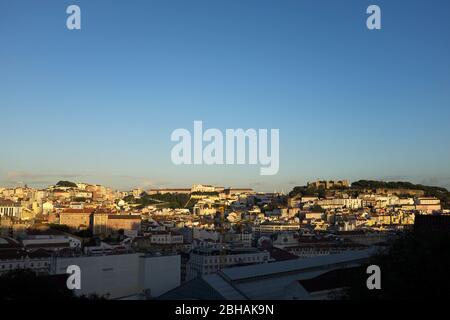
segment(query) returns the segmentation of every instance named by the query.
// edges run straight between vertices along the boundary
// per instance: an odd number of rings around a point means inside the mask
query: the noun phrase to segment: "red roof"
[[[66,209],[60,214],[92,214],[95,210],[96,209]]]
[[[139,215],[108,215],[108,219],[130,219],[141,220],[141,216]]]
[[[20,206],[20,204],[10,200],[6,199],[0,199],[0,206],[5,207],[15,207]]]

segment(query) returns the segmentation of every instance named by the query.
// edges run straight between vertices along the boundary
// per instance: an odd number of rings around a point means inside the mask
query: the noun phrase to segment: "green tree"
[[[73,182],[67,181],[59,181],[56,185],[56,186],[61,187],[77,188],[77,184]]]

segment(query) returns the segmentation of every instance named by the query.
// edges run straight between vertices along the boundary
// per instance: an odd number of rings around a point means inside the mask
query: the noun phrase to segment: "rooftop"
[[[368,250],[351,251],[340,254],[322,256],[305,259],[300,259],[254,265],[241,267],[227,268],[221,271],[226,277],[232,281],[235,281],[259,277],[269,277],[276,274],[294,272],[299,270],[312,269],[327,265],[333,265],[345,262],[351,260],[363,260],[368,258],[374,253],[374,249],[366,249]]]
[[[64,209],[61,215],[78,214],[84,214],[88,215],[92,214],[95,210],[96,209],[75,209],[69,208],[71,209]]]
[[[141,220],[141,216],[139,215],[108,215],[108,219],[124,219],[137,220]]]

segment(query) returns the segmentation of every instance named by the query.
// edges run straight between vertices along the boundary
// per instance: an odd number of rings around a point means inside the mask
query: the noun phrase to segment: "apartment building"
[[[0,200],[0,217],[14,217],[20,219],[21,219],[22,215],[22,208],[20,204],[20,203],[9,200]]]
[[[119,230],[130,231],[135,231],[140,232],[141,228],[141,219],[140,215],[109,215],[108,217],[107,226],[108,230],[115,231]]]
[[[119,230],[123,230],[125,232],[130,232],[135,234],[141,232],[141,215],[112,214],[107,212],[97,212],[93,214],[93,231],[94,235],[102,235],[106,236],[110,234]]]
[[[14,270],[21,269],[26,269],[31,270],[38,274],[49,274],[51,267],[52,259],[49,253],[41,250],[33,252],[28,252],[24,250],[20,250],[18,251],[10,252],[0,251],[0,275]],[[2,238],[0,238],[0,243],[2,242]]]
[[[169,244],[167,245],[176,244],[183,244],[183,235],[179,233],[166,231],[168,232],[162,231],[158,231],[160,232],[153,232],[147,236],[149,239],[151,244]]]
[[[193,250],[190,255],[186,270],[187,274],[187,281],[201,276],[217,272],[219,270],[234,266],[265,263],[269,261],[270,257],[270,253],[267,251],[260,251],[255,248],[235,249],[224,249],[201,247]]]
[[[436,211],[440,211],[441,207],[440,200],[436,198],[432,197],[418,197],[415,202],[416,204],[416,210],[423,213],[430,214]]]
[[[225,189],[224,187],[209,185],[196,184],[191,187],[191,193],[208,193],[213,192],[222,193],[226,190]]]
[[[301,228],[299,224],[291,223],[285,223],[269,222],[265,222],[258,225],[253,226],[253,232],[258,236],[266,234],[270,235],[271,234],[281,232],[293,231],[297,231]]]
[[[76,249],[81,249],[81,245],[82,243],[81,238],[71,235],[28,235],[23,239],[21,240],[22,244],[25,249],[33,250],[34,249],[59,250],[67,248]]]
[[[325,212],[306,212],[305,215],[305,219],[308,220],[324,220],[325,216],[326,216]]]
[[[91,224],[91,219],[95,209],[84,209],[67,209],[63,210],[60,214],[60,224],[69,226],[70,228],[77,229],[86,229],[90,228]]]
[[[367,249],[367,246],[361,244],[353,243],[302,243],[301,245],[284,247],[284,250],[302,259],[320,256],[335,254],[341,254],[349,251],[362,250]]]
[[[247,232],[243,232],[239,233],[235,232],[237,233],[227,233],[223,235],[223,242],[230,244],[233,246],[238,247],[251,247],[252,243],[252,233]]]

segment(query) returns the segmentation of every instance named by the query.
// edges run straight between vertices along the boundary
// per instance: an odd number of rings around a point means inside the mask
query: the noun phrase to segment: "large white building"
[[[222,187],[214,187],[216,186],[198,184],[194,184],[191,189],[191,193],[194,192],[221,192],[226,188]]]
[[[16,202],[14,202],[10,200],[0,200],[0,217],[14,217],[20,219],[21,219],[22,213],[22,208],[20,204]]]
[[[128,298],[137,299],[143,299],[153,297],[157,297],[174,288],[180,285],[181,277],[181,259],[179,255],[149,255],[138,253],[131,254],[108,255],[98,256],[87,256],[64,258],[57,258],[56,262],[53,266],[52,274],[65,274],[69,265],[74,265],[79,266],[81,270],[81,290],[75,290],[76,295],[87,295],[95,293],[100,296],[104,296],[110,299],[124,299]]]
[[[138,299],[155,298],[180,285],[181,279],[181,257],[177,255],[148,255],[140,253],[126,254],[115,254],[92,256],[54,257],[44,250],[28,251],[20,247],[18,242],[10,238],[2,237],[0,241],[0,274],[17,269],[29,269],[43,275],[65,275],[69,266],[78,266],[81,271],[81,289],[74,292],[77,296],[94,294],[109,299]]]
[[[305,285],[305,281],[317,279],[333,272],[343,271],[358,267],[377,251],[369,250],[352,251],[339,254],[323,256],[305,259],[299,259],[223,269],[217,273],[205,275],[187,282],[181,286],[161,296],[160,299],[179,300],[190,300],[194,299],[215,300],[291,300],[330,299],[328,293],[341,289],[346,283],[333,284],[325,282],[325,286],[317,290]]]
[[[30,235],[21,241],[24,247],[28,249],[39,248],[53,249],[70,248],[74,249],[79,248],[81,249],[81,239],[77,237],[70,235]]]
[[[258,264],[268,262],[270,258],[270,253],[266,251],[261,251],[254,248],[229,249],[207,248],[196,248],[191,252],[187,267],[187,278],[188,280],[196,278],[203,275],[214,273],[223,268],[239,265]]]
[[[301,228],[299,224],[285,223],[265,223],[267,222],[257,225],[253,226],[253,232],[257,234],[257,236],[265,234],[269,234],[269,235],[274,233],[281,232],[297,231]]]
[[[323,199],[316,201],[316,204],[320,206],[325,209],[331,209],[344,208],[344,207],[352,209],[358,209],[362,207],[362,199],[356,198],[326,198],[328,199]]]
[[[7,237],[0,237],[0,275],[13,270],[20,269],[29,269],[39,274],[47,274],[50,272],[52,260],[50,254],[43,250],[37,250],[30,252],[25,251],[17,240]]]

